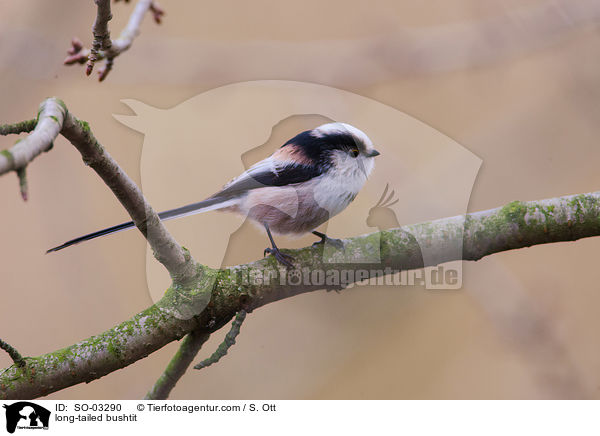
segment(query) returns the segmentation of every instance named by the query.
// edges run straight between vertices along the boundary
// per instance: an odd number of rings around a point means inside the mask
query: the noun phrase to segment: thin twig
[[[145,399],[167,399],[170,393],[180,379],[185,373],[187,369],[203,345],[210,338],[210,333],[193,331],[184,338],[178,350],[169,363],[165,370],[145,397]],[[201,369],[218,362],[222,357],[226,355],[230,347],[235,344],[235,339],[239,334],[241,326],[246,316],[246,312],[242,309],[236,316],[233,322],[231,329],[226,335],[223,343],[221,343],[211,357],[194,366],[194,369]]]
[[[0,175],[10,171],[15,171],[24,167],[36,157],[44,151],[48,150],[52,147],[53,141],[59,134],[67,111],[63,102],[55,98],[51,98],[42,102],[39,109],[38,118],[34,128],[29,135],[16,143],[11,149],[0,152]],[[26,127],[28,128],[32,126],[32,122],[28,121]]]
[[[142,22],[147,12],[151,13],[155,22],[160,25],[164,11],[154,0],[139,0],[134,9],[125,28],[117,39],[111,41],[108,26],[110,18],[110,0],[94,0],[98,6],[97,17],[93,27],[94,41],[91,50],[84,47],[79,39],[73,38],[67,56],[64,61],[64,65],[71,65],[76,63],[83,64],[87,62],[86,75],[90,74],[96,61],[106,60],[105,65],[98,72],[99,81],[103,81],[112,69],[116,57],[130,48],[135,38],[139,35]]]
[[[1,339],[0,340],[0,348],[7,352],[15,364],[17,366],[23,368],[26,364],[26,362],[22,355],[13,347],[12,346]]]
[[[86,75],[90,75],[93,69],[94,65],[98,58],[98,53],[102,50],[106,51],[110,50],[112,43],[110,37],[110,32],[108,28],[108,23],[112,18],[110,0],[94,0],[97,6],[97,15],[92,28],[93,37],[93,41],[86,68]]]
[[[239,333],[246,316],[246,310],[240,310],[236,315],[230,330],[226,335],[224,341],[220,344],[215,352],[208,358],[195,365],[193,369],[203,369],[217,362],[228,353],[228,350],[235,344],[235,340]]]
[[[179,380],[184,374],[194,359],[204,343],[209,339],[210,333],[193,331],[185,336],[178,350],[169,363],[166,369],[146,395],[144,399],[148,400],[153,399],[167,399],[171,391]]]
[[[38,122],[38,119],[33,119],[11,124],[0,125],[0,135],[18,134],[23,133],[28,133],[34,130]],[[28,197],[28,187],[26,175],[26,166],[20,168],[16,168],[15,170],[19,179],[19,184],[21,196],[24,201],[27,201]],[[2,150],[0,153],[6,160],[10,164],[14,164],[13,154],[6,150]]]
[[[28,120],[12,124],[8,124],[0,125],[0,135],[4,135],[24,133],[28,133],[34,130],[37,123],[37,119]]]
[[[28,201],[28,185],[26,173],[26,167],[23,167],[16,170],[17,175],[19,179],[19,184],[21,196],[24,201]]]

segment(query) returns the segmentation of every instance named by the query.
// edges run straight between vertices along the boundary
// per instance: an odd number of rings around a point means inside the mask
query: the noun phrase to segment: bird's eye
[[[351,150],[350,148],[350,153],[354,158],[358,157],[359,153],[359,150],[356,148],[352,148]]]

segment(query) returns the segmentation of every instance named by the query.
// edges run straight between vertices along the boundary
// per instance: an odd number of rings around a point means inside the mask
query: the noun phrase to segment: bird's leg
[[[264,224],[266,231],[272,245],[272,248],[267,247],[264,251],[264,255],[271,254],[276,258],[279,262],[288,267],[293,268],[293,266],[291,263],[294,259],[292,256],[282,253],[276,245],[273,238],[269,228],[267,224]]]
[[[343,242],[339,239],[331,238],[326,235],[326,234],[316,231],[311,232],[316,236],[320,238],[321,238],[321,240],[314,243],[313,242],[313,246],[318,246],[316,245],[328,243],[340,249],[343,248]]]

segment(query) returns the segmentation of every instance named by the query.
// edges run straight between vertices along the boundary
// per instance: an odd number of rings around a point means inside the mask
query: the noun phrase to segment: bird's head
[[[289,151],[299,163],[318,166],[328,171],[333,170],[343,175],[368,177],[374,166],[374,157],[380,154],[374,147],[368,136],[362,131],[351,125],[344,123],[335,122],[325,124],[297,135],[282,146],[282,150],[287,147]]]

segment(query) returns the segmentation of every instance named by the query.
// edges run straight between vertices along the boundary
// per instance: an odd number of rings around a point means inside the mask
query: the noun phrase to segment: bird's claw
[[[344,246],[343,242],[341,239],[331,238],[326,236],[322,238],[321,239],[321,240],[316,242],[311,245],[314,247],[318,247],[319,245],[330,244],[335,247],[341,250]]]
[[[269,247],[264,250],[264,255],[265,257],[268,253],[269,254],[273,255],[276,259],[278,261],[284,265],[290,268],[293,268],[291,261],[294,261],[294,258],[292,256],[282,253],[279,249],[275,248],[269,248]]]

